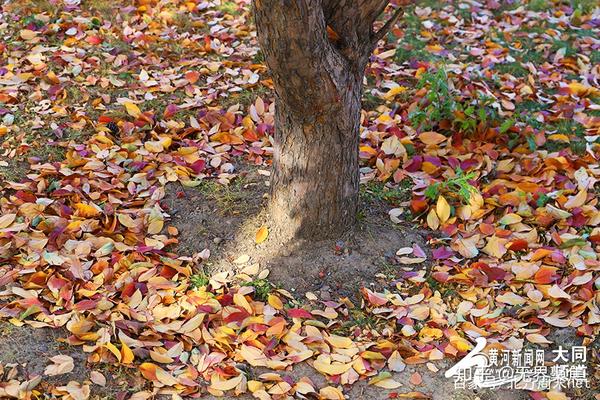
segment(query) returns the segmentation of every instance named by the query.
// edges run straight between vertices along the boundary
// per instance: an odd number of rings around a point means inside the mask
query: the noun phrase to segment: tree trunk
[[[276,105],[276,120],[275,147],[271,185],[270,214],[274,225],[283,236],[298,236],[304,238],[318,238],[336,236],[351,228],[355,221],[358,204],[359,174],[358,165],[358,151],[361,98],[361,90],[360,77],[354,77],[354,84],[348,88],[345,97],[318,115],[298,113],[280,100]]]
[[[372,49],[397,17],[398,13],[376,34],[372,29],[373,22],[385,8],[389,0],[253,0],[258,38],[273,80],[276,94],[276,111],[273,167],[269,210],[272,220],[271,230],[286,238],[301,238],[316,239],[338,236],[353,225],[356,219],[359,187],[358,147],[363,73]]]

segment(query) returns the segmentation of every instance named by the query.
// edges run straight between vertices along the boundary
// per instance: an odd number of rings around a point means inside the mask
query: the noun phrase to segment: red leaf
[[[311,313],[303,309],[299,308],[294,308],[296,309],[290,309],[287,311],[287,315],[291,318],[304,318],[309,319],[313,317]]]
[[[509,244],[507,247],[509,250],[516,251],[522,251],[528,248],[528,244],[527,240],[523,239],[517,239]]]

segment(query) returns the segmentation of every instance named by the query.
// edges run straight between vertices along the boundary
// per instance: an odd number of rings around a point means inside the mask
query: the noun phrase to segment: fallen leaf
[[[256,233],[255,240],[256,243],[259,244],[263,242],[267,239],[269,233],[267,227],[265,226],[261,226]]]

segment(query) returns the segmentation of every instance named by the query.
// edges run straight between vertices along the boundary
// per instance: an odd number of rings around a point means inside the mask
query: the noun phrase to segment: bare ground
[[[290,244],[282,242],[272,235],[264,242],[257,245],[255,241],[256,231],[263,226],[269,228],[264,207],[268,190],[268,177],[260,174],[258,170],[246,167],[238,181],[226,188],[210,183],[197,188],[186,188],[177,183],[168,186],[163,204],[171,211],[173,225],[180,231],[176,253],[191,256],[208,249],[212,256],[203,264],[206,274],[227,270],[241,271],[253,264],[258,264],[260,270],[269,269],[268,279],[277,286],[285,289],[301,297],[310,291],[323,298],[354,297],[362,286],[380,289],[394,284],[394,279],[404,271],[426,268],[428,264],[400,265],[396,258],[396,251],[403,247],[411,247],[416,244],[427,252],[426,237],[428,231],[405,224],[393,224],[389,219],[384,205],[362,198],[360,221],[356,229],[339,240],[328,240],[310,243],[299,241]],[[240,257],[249,259],[239,263]]]
[[[49,377],[45,376],[41,383],[35,389],[40,393],[49,395],[52,387],[67,385],[71,381],[90,385],[91,399],[96,400],[123,399],[149,385],[139,374],[136,368],[129,368],[122,366],[113,366],[105,364],[97,364],[90,366],[87,362],[87,356],[80,346],[71,346],[65,342],[69,332],[63,329],[55,329],[47,328],[35,329],[26,325],[18,327],[6,322],[0,322],[0,366],[4,367],[4,375],[13,374],[12,370],[16,369],[16,377],[20,381],[28,380],[43,374],[46,367],[52,364],[50,358],[59,355],[68,355],[74,359],[74,369],[68,373]],[[93,370],[99,372],[106,378],[106,386],[101,386],[90,382],[90,374]]]

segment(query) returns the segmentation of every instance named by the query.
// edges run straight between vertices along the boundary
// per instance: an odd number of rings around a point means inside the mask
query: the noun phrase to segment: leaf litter
[[[363,111],[360,151],[362,182],[381,181],[390,189],[408,178],[414,188],[412,198],[389,211],[393,221],[409,218],[443,234],[430,240],[434,262],[430,277],[425,270],[402,271],[390,291],[377,292],[363,287],[361,310],[378,321],[376,327],[359,327],[342,336],[334,330],[357,306],[346,298],[302,303],[282,288],[260,298],[252,286],[239,286],[233,273],[224,272],[197,286],[190,280],[199,260],[174,254],[178,231],[169,228],[170,212],[162,201],[169,181],[195,188],[209,179],[225,185],[236,178],[235,158],[257,165],[269,165],[274,108],[268,79],[249,21],[249,2],[136,2],[110,17],[71,0],[21,15],[16,5],[3,4],[0,30],[12,39],[0,44],[0,130],[3,164],[28,156],[29,169],[24,179],[5,180],[0,201],[0,317],[14,324],[67,329],[69,344],[82,346],[90,363],[120,364],[138,369],[152,387],[131,397],[141,400],[158,394],[215,395],[250,393],[259,400],[287,396],[342,399],[344,387],[360,380],[394,391],[401,386],[388,371],[465,355],[479,335],[496,347],[519,350],[529,342],[546,346],[551,329],[572,327],[588,346],[594,342],[600,326],[599,212],[595,186],[600,170],[597,162],[599,125],[598,9],[560,4],[541,9],[532,1],[511,6],[492,1],[412,6],[386,43],[376,50],[367,70],[367,98],[377,103]],[[23,382],[10,375],[0,386],[0,395],[24,399],[40,393],[40,377]],[[292,381],[280,372],[304,361],[326,377],[329,385],[320,387],[306,377]],[[76,399],[89,397],[89,382],[73,382],[49,389],[53,395]],[[68,356],[53,355],[45,375],[66,373],[74,366]],[[420,263],[427,257],[421,248],[398,249],[400,264]],[[272,370],[250,378],[242,364]],[[256,231],[256,244],[269,240],[267,225]],[[61,149],[60,155],[38,153],[45,146]],[[107,379],[97,371],[90,380],[100,386]],[[549,392],[534,398],[564,398],[563,393]],[[409,379],[417,388],[423,378],[415,372]],[[394,393],[396,397],[420,397],[420,392]],[[245,92],[257,93],[243,105]]]

